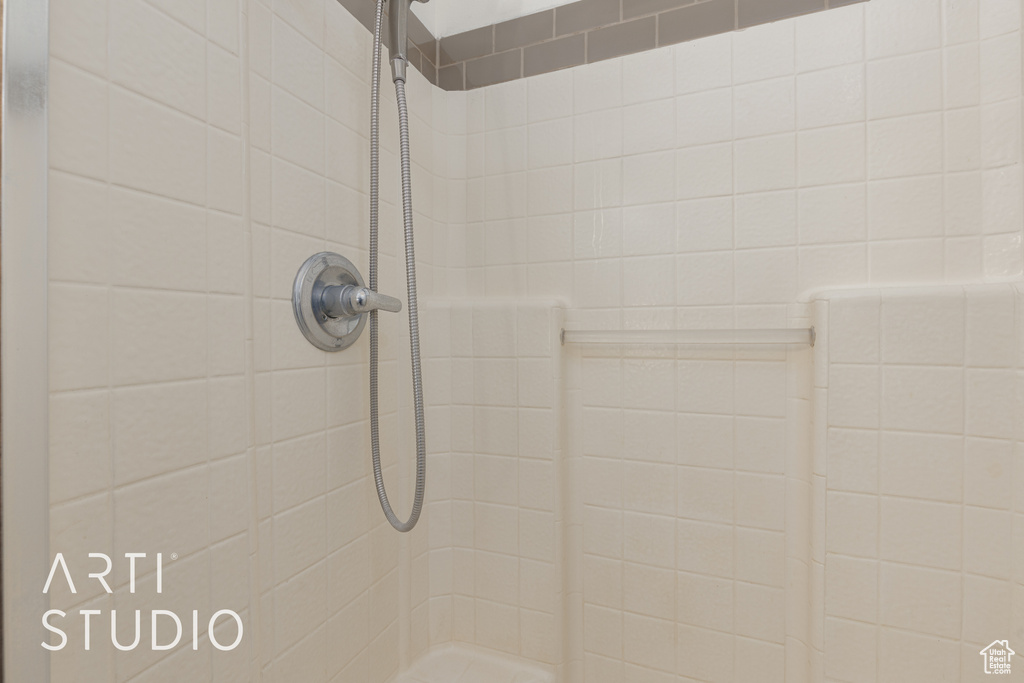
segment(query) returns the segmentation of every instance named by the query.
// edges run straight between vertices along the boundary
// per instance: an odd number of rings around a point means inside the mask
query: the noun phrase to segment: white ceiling
[[[413,11],[430,31],[437,37],[443,37],[519,17],[573,2],[575,0],[431,0],[425,4],[413,2]]]

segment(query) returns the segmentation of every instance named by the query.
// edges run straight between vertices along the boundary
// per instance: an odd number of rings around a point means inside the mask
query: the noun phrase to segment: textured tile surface
[[[69,552],[180,552],[163,579],[179,612],[221,601],[242,612],[253,659],[172,653],[68,652],[54,656],[54,681],[215,680],[389,681],[398,665],[453,641],[563,669],[565,680],[939,680],[961,670],[969,680],[988,632],[1010,633],[1021,620],[1011,538],[1022,514],[1015,476],[1019,294],[1015,288],[893,291],[893,285],[1020,279],[1022,219],[1019,122],[1019,14],[1012,3],[946,4],[934,0],[879,0],[463,92],[443,92],[414,72],[409,81],[431,474],[424,524],[411,536],[396,537],[381,519],[367,462],[364,346],[327,358],[297,335],[287,299],[296,267],[311,253],[328,248],[365,259],[369,36],[338,3],[248,1],[236,19],[249,38],[234,45],[213,3],[137,3],[142,27],[174,17],[131,65],[122,46],[107,54],[107,28],[129,39],[102,3],[54,3],[51,130],[51,319],[77,331],[51,338],[52,547]],[[561,350],[553,299],[570,304],[571,324],[599,329],[810,326],[806,292],[854,287],[818,301],[816,356],[752,349]],[[410,489],[403,317],[382,316],[385,477],[400,507]],[[394,143],[384,138],[383,292],[401,292]],[[84,575],[82,593],[54,593],[54,604],[71,609],[133,607],[122,563],[111,598]],[[208,56],[175,61],[183,30]],[[394,100],[382,97],[382,131],[396,130]],[[145,83],[153,65],[170,70],[166,84]],[[464,85],[460,62],[448,77]]]
[[[818,353],[829,360],[827,413],[815,421],[824,450],[827,523],[818,533],[824,550],[825,668],[835,676],[882,680],[905,667],[893,659],[880,661],[878,673],[863,670],[845,636],[857,631],[884,652],[904,646],[908,639],[934,642],[933,649],[909,657],[916,674],[903,674],[917,681],[940,667],[933,661],[952,662],[962,654],[965,679],[981,675],[983,665],[978,654],[989,642],[988,633],[1009,624],[1010,610],[993,611],[991,597],[1020,590],[994,537],[1007,532],[1020,503],[995,481],[1003,471],[998,464],[1013,446],[1015,437],[999,407],[1017,403],[1006,392],[1019,370],[1005,352],[1017,341],[991,327],[1020,319],[1021,295],[1014,285],[971,285],[852,291],[824,296],[825,312],[815,323],[827,328],[827,347]],[[986,347],[966,359],[964,340]],[[854,368],[859,376],[873,378],[856,391],[852,385]],[[976,486],[987,488],[993,495],[983,502],[973,494]],[[844,429],[854,415],[866,416],[857,430]],[[976,615],[979,629],[962,627],[967,615]],[[979,472],[980,463],[988,463],[995,468]],[[836,359],[857,360],[857,364],[836,363]]]
[[[486,681],[488,683],[554,683],[555,679],[553,675],[545,672],[532,665],[466,648],[455,646],[433,651],[412,664],[409,670],[399,676],[394,683],[474,683]]]

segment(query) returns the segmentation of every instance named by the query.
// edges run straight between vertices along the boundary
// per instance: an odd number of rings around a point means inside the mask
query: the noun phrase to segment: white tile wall
[[[205,2],[195,14],[183,6],[127,0],[115,3],[54,3],[51,42],[51,235],[51,316],[58,327],[69,322],[77,331],[51,337],[52,551],[65,553],[83,591],[53,593],[53,604],[64,609],[101,608],[92,633],[102,632],[113,608],[121,612],[120,639],[128,643],[131,610],[161,607],[181,614],[229,607],[239,612],[249,634],[256,621],[250,598],[249,493],[246,483],[249,422],[246,385],[245,244],[242,200],[242,87],[237,32],[241,4],[221,5],[217,23],[205,23]],[[254,671],[251,639],[235,652],[217,657],[204,636],[198,653],[183,650],[169,658],[146,647],[129,653],[116,652],[101,638],[88,653],[82,649],[80,625],[70,629],[80,640],[53,656],[53,680],[171,680],[186,671],[196,680],[247,680]],[[87,573],[88,552],[105,552],[114,557],[110,599]],[[142,552],[137,595],[131,596],[125,552]],[[157,600],[154,584],[155,556],[164,553],[164,596]],[[142,639],[149,640],[149,624],[143,623]]]
[[[569,482],[570,523],[582,529],[582,555],[569,554],[570,588],[578,580],[582,613],[569,612],[570,629],[579,629],[582,646],[581,670],[569,666],[570,680],[626,679],[705,680],[742,666],[755,650],[763,663],[761,674],[780,680],[785,676],[785,546],[782,480],[785,433],[785,373],[779,358],[743,361],[713,356],[705,360],[647,355],[609,357],[595,351],[569,356],[569,372],[578,378],[569,392],[568,410],[578,412],[582,433],[570,432],[570,465],[582,476]],[[763,448],[760,439],[775,439],[777,448]]]
[[[395,536],[379,513],[367,465],[366,342],[344,355],[325,357],[298,337],[287,304],[294,270],[310,254],[326,247],[366,266],[369,35],[335,0],[119,0],[111,4],[62,0],[51,8],[51,319],[77,334],[51,338],[53,544],[68,551],[173,551],[199,591],[173,600],[237,603],[248,629],[244,652],[157,657],[100,651],[55,656],[54,680],[178,680],[183,670],[196,680],[385,681],[429,649],[454,641],[541,664],[564,680],[934,680],[969,666],[990,622],[1020,630],[1018,559],[999,545],[1000,533],[1020,534],[1015,483],[1016,330],[1006,323],[1019,295],[1010,288],[830,295],[812,374],[806,353],[572,354],[562,368],[553,298],[570,306],[569,323],[597,327],[767,327],[810,324],[809,311],[792,303],[821,288],[1017,280],[1021,272],[1020,7],[1004,1],[880,0],[466,93],[441,93],[416,75],[410,85],[431,473],[424,524],[408,537]],[[412,490],[409,388],[403,318],[382,319],[385,474],[400,512]],[[396,111],[384,87],[381,225],[397,226]],[[402,292],[400,244],[385,231],[381,289]],[[54,595],[62,607],[125,605],[123,568],[116,571],[118,595]],[[471,667],[460,650],[451,676],[500,675]],[[416,680],[449,675],[443,662]],[[429,304],[443,295],[474,302]],[[905,651],[922,653],[910,673]]]
[[[1019,96],[1019,13],[994,4],[877,1],[593,65],[468,94],[470,132],[515,134],[528,147],[549,147],[554,130],[572,131],[572,146],[526,168],[526,205],[557,212],[573,229],[550,250],[536,246],[538,230],[511,234],[490,217],[508,211],[503,193],[522,192],[522,165],[502,169],[482,146],[469,165],[469,219],[464,274],[466,290],[504,296],[555,294],[572,303],[568,321],[581,327],[770,326],[797,320],[784,306],[823,288],[1013,279],[1020,270]],[[898,552],[901,540],[887,524],[869,536],[857,531],[865,519],[878,519],[877,496],[923,497],[940,511],[960,484],[942,440],[965,431],[989,441],[1007,429],[1009,412],[998,410],[1011,387],[992,372],[955,373],[947,364],[963,364],[964,303],[887,300],[884,325],[876,294],[874,313],[855,300],[837,313],[858,321],[828,343],[836,363],[817,368],[833,428],[818,437],[817,458],[836,450],[826,499],[824,465],[808,476],[800,466],[801,420],[810,413],[811,393],[800,388],[803,361],[670,358],[676,380],[697,388],[663,401],[655,385],[630,393],[625,358],[583,354],[567,407],[578,412],[578,432],[570,431],[570,459],[579,457],[580,601],[568,621],[580,620],[581,662],[569,659],[570,680],[622,680],[663,675],[742,680],[743,655],[753,646],[789,680],[862,680],[841,667],[868,665],[856,656],[826,668],[820,656],[823,634],[844,628],[853,643],[869,637],[855,624],[826,619],[824,598],[812,603],[808,622],[803,591],[825,590],[825,545],[815,540],[809,553],[796,550],[809,531],[849,525],[841,541],[858,553]],[[624,602],[637,568],[672,566],[658,552],[672,544],[679,551],[674,569],[731,586],[727,622],[689,624],[684,609],[674,626],[687,654],[671,666],[653,650],[628,650],[628,629],[662,617]],[[772,599],[747,587],[767,584],[789,592],[782,631],[758,619],[772,614]],[[756,579],[742,566],[740,540],[779,560]],[[521,96],[529,116],[509,117],[493,128],[481,113],[504,105]],[[572,167],[572,206],[560,204],[568,189],[537,172],[542,168]],[[933,455],[926,480],[908,478],[913,459],[885,455],[909,452]],[[722,672],[700,659],[698,641],[726,654]],[[893,667],[891,651],[872,645],[871,670]],[[935,443],[900,445],[907,430],[936,432]],[[681,473],[670,486],[653,477],[668,459]],[[500,228],[502,261],[498,263],[485,247]],[[664,238],[669,206],[674,208],[675,245]],[[887,437],[864,455],[864,440],[880,429]],[[975,401],[962,397],[964,380]]]
[[[1011,549],[1019,504],[1009,457],[1017,438],[1008,415],[1016,410],[1017,396],[1009,391],[1018,370],[1006,351],[1019,341],[1005,330],[1019,318],[1021,300],[1018,286],[971,286],[914,288],[826,295],[816,324],[828,330],[828,348],[819,352],[830,368],[826,406],[814,417],[827,469],[827,518],[818,531],[824,543],[824,660],[827,681],[930,680],[940,672],[957,680],[975,680],[984,675],[979,651],[1000,633],[1019,638],[1022,621],[1011,595],[1018,590]],[[836,377],[839,368],[859,368],[873,373],[875,391],[852,392]],[[846,427],[848,413],[873,414],[881,410],[882,420]],[[881,353],[850,355],[849,339],[863,349],[881,349]],[[837,352],[856,364],[836,364]],[[966,357],[964,340],[968,339],[973,351]]]
[[[430,598],[431,622],[448,624],[445,630],[431,630],[432,646],[454,640],[546,665],[552,672],[563,663],[560,631],[563,591],[561,576],[562,557],[559,413],[560,377],[557,338],[560,322],[553,301],[527,305],[455,304],[450,309],[452,348],[452,438],[450,497],[437,505],[445,511],[444,532],[430,538],[431,589]],[[433,575],[434,567],[446,571],[448,578]]]
[[[788,247],[759,270],[738,267],[730,277],[737,291],[720,301],[727,288],[714,286],[701,293],[691,286],[671,299],[648,300],[642,305],[669,306],[782,303],[814,288],[908,282],[1004,279],[1020,272],[1019,94],[1019,60],[1012,56],[1019,41],[1019,12],[985,4],[968,7],[931,0],[918,0],[904,7],[893,1],[845,8],[571,70],[468,94],[489,110],[520,95],[527,101],[515,106],[541,112],[535,117],[504,117],[500,134],[525,140],[524,147],[546,146],[557,126],[573,134],[574,205],[563,204],[569,187],[547,171],[528,170],[523,205],[576,216],[574,269],[594,267],[580,261],[634,253],[627,230],[620,249],[606,250],[610,209],[676,203],[679,238],[674,248],[659,242],[659,253],[716,249],[728,251],[740,267],[747,249]],[[468,252],[466,277],[497,295],[555,293],[587,307],[589,278],[551,278],[552,266],[539,267],[540,254],[495,265]],[[479,147],[488,174],[478,230],[490,234],[489,220],[507,215],[506,198],[523,193],[522,167]],[[734,195],[735,216],[712,224],[693,201]],[[659,78],[647,73],[663,51],[676,68],[665,71],[665,58],[658,61]],[[542,164],[568,164],[568,150]],[[543,271],[547,277],[536,287],[530,274]],[[482,138],[495,135],[481,116]],[[603,221],[588,220],[592,210],[601,209]],[[748,196],[789,189],[785,196]],[[548,105],[554,96],[575,104]],[[483,170],[469,166],[470,182]],[[659,86],[633,84],[643,79]]]
[[[369,35],[334,1],[195,0],[185,3],[119,0],[113,4],[56,3],[53,8],[51,154],[52,321],[76,331],[51,340],[53,551],[66,553],[78,584],[88,586],[86,552],[114,554],[113,602],[92,586],[76,595],[55,591],[55,607],[149,608],[128,594],[124,552],[165,553],[165,586],[175,586],[158,607],[178,610],[234,608],[245,621],[245,640],[235,653],[214,652],[204,637],[198,651],[116,653],[111,647],[70,648],[54,656],[54,680],[133,681],[178,680],[383,681],[398,670],[399,652],[418,653],[428,645],[427,592],[414,584],[409,598],[398,598],[400,566],[425,569],[427,524],[411,544],[400,544],[378,512],[368,475],[365,401],[365,343],[342,359],[312,351],[296,331],[287,301],[294,271],[309,254],[325,248],[343,252],[365,268]],[[447,123],[447,98],[415,75],[409,85],[413,116],[421,293],[428,297],[448,279],[433,266],[445,262],[448,179],[461,165],[447,163],[449,132],[460,139],[465,125]],[[382,411],[387,425],[412,418],[396,393],[407,385],[398,369],[400,319],[384,321]],[[397,500],[412,490],[395,451],[411,452],[409,441],[386,428],[386,475]],[[395,142],[385,136],[382,221],[388,231],[397,219]],[[384,232],[382,288],[399,293],[396,233]],[[384,96],[382,129],[392,132],[397,120],[391,98]],[[398,617],[412,612],[415,627],[400,649]],[[154,564],[140,560],[143,586],[152,593]],[[447,433],[447,411],[432,407],[431,425]],[[427,343],[436,358],[447,357],[447,344]],[[344,647],[326,647],[327,639],[348,634]],[[443,330],[426,314],[424,324]]]

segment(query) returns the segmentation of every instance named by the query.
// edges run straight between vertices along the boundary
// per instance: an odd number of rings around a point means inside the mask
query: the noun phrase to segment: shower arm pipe
[[[668,330],[645,329],[635,330],[578,330],[562,329],[561,334],[561,344],[677,345],[697,344],[702,345],[781,345],[798,344],[814,346],[816,334],[814,327],[806,328],[742,329],[712,329]]]

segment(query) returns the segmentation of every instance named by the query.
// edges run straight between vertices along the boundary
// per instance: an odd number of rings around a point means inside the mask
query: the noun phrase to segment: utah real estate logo
[[[996,640],[979,652],[984,658],[984,674],[1002,674],[1006,675],[1011,673],[1011,658],[1015,653],[1010,647],[1007,640]]]

